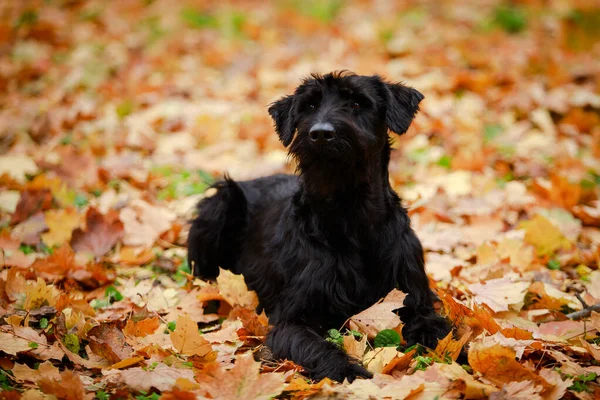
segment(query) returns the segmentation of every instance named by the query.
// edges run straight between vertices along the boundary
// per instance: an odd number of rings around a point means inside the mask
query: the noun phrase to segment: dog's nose
[[[335,136],[335,130],[332,124],[328,123],[317,123],[310,128],[309,134],[310,140],[315,143],[320,144],[325,144],[334,140]]]

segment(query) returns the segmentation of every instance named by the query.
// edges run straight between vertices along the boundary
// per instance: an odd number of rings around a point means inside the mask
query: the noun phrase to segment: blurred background
[[[553,171],[585,190],[596,187],[600,181],[598,165],[600,154],[600,76],[600,4],[597,0],[371,1],[314,0],[250,1],[175,1],[157,0],[71,1],[67,0],[19,1],[5,0],[0,3],[0,153],[26,153],[42,168],[75,188],[98,194],[107,186],[125,184],[142,189],[159,200],[172,200],[203,192],[207,178],[228,172],[235,178],[249,178],[294,169],[286,161],[286,151],[279,143],[266,109],[269,103],[292,91],[308,73],[347,69],[363,74],[377,73],[413,86],[426,95],[419,114],[408,133],[396,141],[390,177],[407,200],[427,202],[441,189],[463,195],[475,190],[473,177],[501,186],[510,181],[549,177]],[[10,175],[10,166],[1,171]]]

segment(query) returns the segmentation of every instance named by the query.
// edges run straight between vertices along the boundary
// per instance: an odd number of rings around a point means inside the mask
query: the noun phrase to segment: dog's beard
[[[338,194],[353,190],[358,186],[368,182],[368,170],[362,150],[357,153],[353,150],[357,148],[350,143],[341,141],[328,147],[320,148],[309,143],[303,143],[295,140],[290,148],[290,155],[297,163],[296,169],[302,180],[304,188],[311,196],[324,199],[331,198]]]

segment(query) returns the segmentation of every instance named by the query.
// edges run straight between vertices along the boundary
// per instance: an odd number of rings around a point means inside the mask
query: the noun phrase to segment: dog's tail
[[[188,259],[194,275],[207,279],[213,279],[218,275],[219,267],[227,269],[233,269],[240,251],[239,247],[246,230],[247,222],[247,203],[246,198],[240,185],[226,176],[224,180],[219,181],[211,187],[217,190],[213,196],[205,198],[198,203],[198,215],[192,222],[188,239]]]

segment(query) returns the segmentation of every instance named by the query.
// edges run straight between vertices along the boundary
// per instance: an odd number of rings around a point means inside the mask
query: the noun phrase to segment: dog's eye
[[[354,109],[359,109],[361,107],[359,103],[357,102],[353,102],[352,107]]]
[[[316,107],[315,104],[309,104],[309,108],[313,110],[317,108]]]

